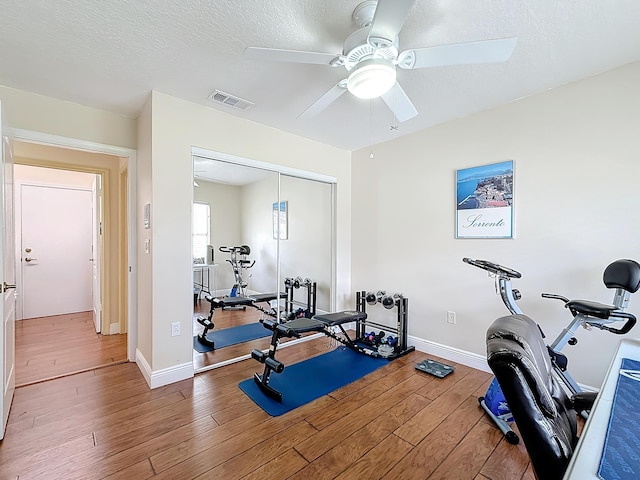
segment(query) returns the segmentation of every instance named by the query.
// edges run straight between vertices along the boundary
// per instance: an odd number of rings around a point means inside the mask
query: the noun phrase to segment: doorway
[[[118,218],[123,212],[127,213],[128,195],[120,193],[122,172],[127,170],[126,160],[113,155],[97,154],[56,147],[17,142],[14,147],[16,160],[16,169],[25,168],[57,173],[57,180],[46,185],[42,177],[18,188],[20,180],[16,177],[16,193],[34,204],[26,214],[33,215],[40,224],[54,217],[52,232],[38,231],[31,240],[22,237],[30,231],[17,230],[16,244],[21,248],[15,253],[18,262],[30,253],[31,262],[18,264],[24,272],[23,290],[19,292],[18,307],[22,307],[16,327],[16,375],[18,384],[31,383],[127,360],[127,318],[121,316],[122,308],[120,294],[123,277],[126,286],[128,278],[127,254],[120,252],[122,236],[127,240],[128,222]],[[78,287],[83,290],[81,303],[73,303],[73,286],[65,281],[60,266],[48,275],[41,270],[45,263],[34,246],[25,244],[26,239],[37,245],[38,237],[45,236],[50,247],[65,243],[55,236],[57,230],[81,230],[86,238],[74,246],[56,246],[64,250],[77,250],[78,271],[72,276],[81,277]],[[55,310],[51,308],[30,313],[30,304],[35,294],[42,304],[60,301],[68,306]],[[37,287],[35,292],[30,292],[29,276],[33,272]],[[76,182],[82,176],[84,184],[71,187],[73,176]],[[95,247],[104,244],[103,255]],[[96,284],[100,295],[92,296]],[[43,198],[43,191],[50,194]],[[45,245],[37,247],[41,252]],[[100,272],[100,262],[104,268]],[[22,251],[29,248],[31,252]]]
[[[40,168],[15,165],[16,194],[16,228],[20,233],[20,269],[21,301],[19,319],[28,319],[81,312],[92,310],[92,299],[95,294],[99,299],[100,291],[94,292],[92,278],[93,251],[92,218],[94,210],[92,191],[81,185],[60,185],[27,183],[25,179],[26,171]],[[95,176],[90,174],[79,174],[83,180],[90,184]],[[99,255],[94,262],[99,265]],[[95,332],[101,332],[99,326]]]

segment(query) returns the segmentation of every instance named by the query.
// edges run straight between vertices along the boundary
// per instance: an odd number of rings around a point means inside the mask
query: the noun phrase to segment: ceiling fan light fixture
[[[359,62],[351,72],[347,81],[347,88],[350,93],[359,98],[367,99],[376,98],[386,93],[395,84],[396,78],[396,69],[391,61],[381,58],[371,58]]]

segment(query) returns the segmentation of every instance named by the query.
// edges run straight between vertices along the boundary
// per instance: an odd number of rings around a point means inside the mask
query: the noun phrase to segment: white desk
[[[215,279],[215,270],[214,273],[213,282],[211,282],[210,270],[218,264],[193,264],[194,280],[194,288],[199,290],[198,295],[199,297],[203,292],[210,294],[216,290]],[[211,287],[213,283],[213,290]]]
[[[620,343],[607,373],[603,384],[568,467],[563,480],[583,480],[598,479],[597,473],[602,453],[618,378],[621,365],[622,358],[628,358],[640,361],[640,340],[630,339],[624,339]]]

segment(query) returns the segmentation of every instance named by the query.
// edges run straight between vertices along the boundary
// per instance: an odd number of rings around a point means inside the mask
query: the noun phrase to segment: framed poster
[[[504,162],[458,170],[456,172],[456,238],[514,238],[513,219],[513,159]]]
[[[272,204],[273,235],[273,239],[278,239],[284,240],[288,239],[288,201],[282,201],[280,202],[276,202]]]

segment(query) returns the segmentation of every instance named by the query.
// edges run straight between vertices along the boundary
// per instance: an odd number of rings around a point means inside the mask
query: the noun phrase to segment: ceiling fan
[[[518,38],[504,38],[438,46],[399,50],[398,35],[416,0],[367,0],[357,5],[351,17],[359,28],[346,39],[341,54],[254,47],[248,47],[244,53],[245,59],[327,65],[335,68],[344,67],[348,74],[302,113],[297,118],[308,118],[314,116],[326,108],[347,91],[359,98],[376,98],[381,96],[383,100],[392,111],[399,122],[404,122],[414,117],[419,113],[396,79],[396,66],[407,70],[440,66],[497,62],[509,60]]]

